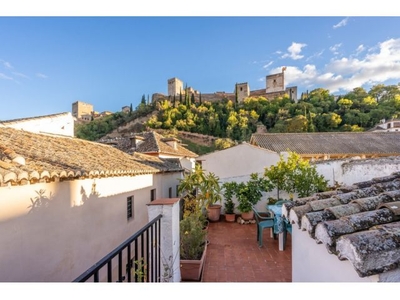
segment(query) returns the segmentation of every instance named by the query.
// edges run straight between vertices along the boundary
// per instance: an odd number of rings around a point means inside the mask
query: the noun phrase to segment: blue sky
[[[298,86],[298,94],[319,87],[325,88],[336,94],[342,94],[359,86],[369,89],[374,84],[397,84],[400,80],[400,18],[387,16],[375,17],[296,16],[264,17],[224,16],[220,17],[174,16],[143,17],[139,16],[91,16],[87,17],[71,16],[4,16],[0,20],[0,120],[6,120],[71,111],[71,104],[78,100],[93,104],[96,111],[119,111],[125,105],[137,106],[143,94],[150,97],[154,93],[167,93],[167,79],[178,76],[186,84],[203,93],[219,91],[232,92],[236,82],[248,82],[251,90],[265,88],[265,75],[279,73],[283,65],[287,67],[285,74],[285,86]]]

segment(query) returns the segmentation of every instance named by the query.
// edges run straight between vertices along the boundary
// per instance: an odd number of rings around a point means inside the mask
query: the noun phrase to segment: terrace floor
[[[256,236],[256,224],[247,224],[231,223],[225,222],[223,215],[220,222],[213,222],[209,224],[208,235],[209,244],[207,248],[207,253],[205,265],[202,276],[202,282],[292,282],[292,256],[291,235],[287,234],[287,242],[285,251],[279,251],[278,238],[274,240],[271,236],[270,229],[265,229],[263,233],[263,247],[259,248]]]

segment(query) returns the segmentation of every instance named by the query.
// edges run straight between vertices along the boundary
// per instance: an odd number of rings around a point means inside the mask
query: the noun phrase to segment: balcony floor
[[[210,223],[208,230],[208,239],[210,243],[208,246],[205,266],[202,277],[202,282],[292,282],[291,234],[287,234],[287,242],[285,251],[279,251],[278,238],[275,241],[271,236],[270,229],[265,229],[263,233],[263,247],[259,248],[256,236],[256,225],[252,224],[226,223],[222,215],[220,222],[216,222]]]

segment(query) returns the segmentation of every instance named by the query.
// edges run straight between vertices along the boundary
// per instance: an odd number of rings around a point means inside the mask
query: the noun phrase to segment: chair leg
[[[258,225],[256,226],[257,228],[257,242],[259,242],[259,230],[260,230]]]
[[[261,248],[263,245],[262,237],[263,229],[259,229],[259,233],[258,237],[259,247]]]

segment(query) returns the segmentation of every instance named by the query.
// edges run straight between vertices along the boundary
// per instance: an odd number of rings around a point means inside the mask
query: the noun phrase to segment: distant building
[[[122,110],[123,113],[129,113],[130,111],[130,106],[123,106],[121,110]]]
[[[90,115],[94,112],[93,105],[91,104],[79,101],[77,101],[72,104],[72,116],[77,119],[82,119],[82,115]]]
[[[248,84],[247,82],[245,83],[239,83],[235,85],[235,90],[237,97],[237,101],[240,102],[241,102],[246,98],[250,96],[250,89]]]
[[[179,95],[183,90],[183,82],[179,79],[175,77],[174,78],[168,79],[168,96],[170,96]]]
[[[286,95],[291,99],[296,102],[299,100],[297,95],[298,91],[297,86],[285,87],[284,76],[285,67],[283,67],[281,73],[274,74],[266,76],[266,87],[258,90],[250,90],[248,82],[236,83],[232,93],[227,93],[219,91],[212,93],[201,93],[190,86],[186,89],[190,95],[194,94],[194,102],[204,101],[215,102],[223,99],[227,99],[232,101],[236,101],[236,96],[238,102],[242,102],[246,97],[265,97],[269,99]],[[175,77],[168,80],[168,97],[173,97],[180,94],[185,95],[185,89],[182,80]],[[154,102],[165,99],[165,95],[160,93],[156,93],[152,95],[152,101]]]
[[[384,120],[381,120],[380,124],[377,125],[370,130],[368,131],[375,132],[387,132],[400,131],[400,119],[393,119],[388,121]]]

